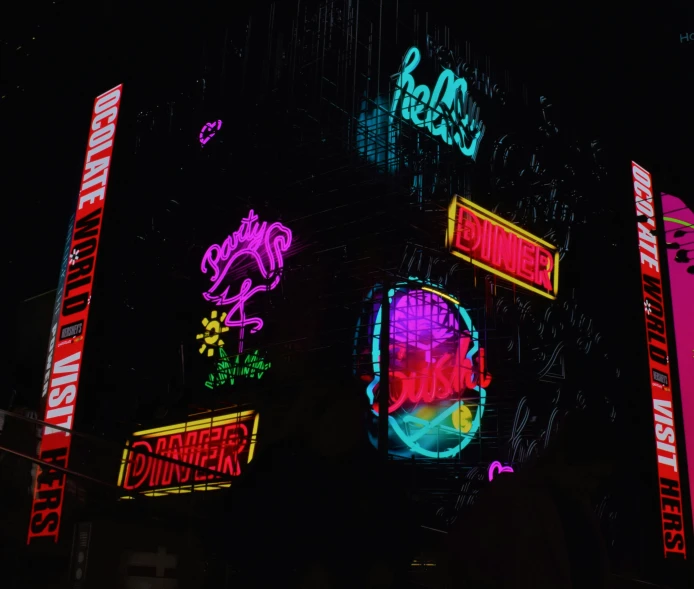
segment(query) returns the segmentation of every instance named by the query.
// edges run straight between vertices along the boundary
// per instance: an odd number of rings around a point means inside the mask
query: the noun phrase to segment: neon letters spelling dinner
[[[211,268],[212,274],[210,278],[212,284],[202,296],[218,306],[230,306],[224,323],[230,327],[240,328],[240,337],[239,352],[243,352],[243,334],[245,326],[251,326],[251,333],[255,333],[263,328],[263,320],[258,317],[247,317],[244,304],[254,295],[260,292],[273,290],[279,283],[284,262],[284,253],[287,252],[292,242],[292,231],[278,222],[270,224],[258,221],[259,217],[251,210],[247,216],[242,219],[240,228],[225,239],[221,245],[212,244],[202,258],[201,271],[206,274]],[[234,270],[245,273],[247,267],[236,263],[245,255],[257,266],[262,284],[254,284],[252,278],[246,277],[242,280],[237,294],[230,294],[230,282],[234,277]]]
[[[467,81],[463,78],[457,77],[450,69],[444,69],[439,76],[433,91],[424,84],[417,85],[412,74],[421,60],[419,48],[413,47],[406,52],[396,83],[391,110],[393,115],[398,112],[403,118],[416,126],[426,128],[432,136],[437,137],[449,145],[457,145],[463,155],[475,159],[485,130],[479,116],[479,109],[469,95]]]

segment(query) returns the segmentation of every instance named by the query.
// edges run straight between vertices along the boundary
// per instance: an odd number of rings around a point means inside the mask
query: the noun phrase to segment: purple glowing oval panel
[[[395,297],[392,315],[391,336],[393,341],[412,346],[422,350],[431,350],[436,348],[452,338],[458,329],[458,323],[455,314],[445,300],[434,293],[422,290],[408,292]]]
[[[449,458],[456,455],[471,442],[479,430],[486,399],[486,389],[492,379],[486,369],[484,349],[479,346],[479,336],[467,310],[452,297],[423,284],[401,283],[389,291],[390,308],[389,381],[388,419],[389,425],[389,453],[407,456],[417,454],[432,458]],[[363,328],[370,351],[370,367],[359,377],[368,383],[366,391],[374,416],[374,428],[370,435],[376,446],[381,373],[380,356],[383,293],[376,288],[369,296],[373,303],[358,331]]]

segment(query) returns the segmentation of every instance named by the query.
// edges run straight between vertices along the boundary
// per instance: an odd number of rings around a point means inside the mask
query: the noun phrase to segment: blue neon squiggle
[[[437,137],[449,145],[456,145],[463,155],[475,159],[485,130],[484,125],[479,118],[479,110],[469,95],[467,81],[463,78],[457,77],[450,69],[443,69],[433,90],[422,84],[416,85],[412,72],[416,69],[421,59],[421,53],[417,47],[411,47],[405,55],[396,84],[391,107],[391,115],[399,114],[404,120],[410,121],[413,125],[427,129],[432,136]]]

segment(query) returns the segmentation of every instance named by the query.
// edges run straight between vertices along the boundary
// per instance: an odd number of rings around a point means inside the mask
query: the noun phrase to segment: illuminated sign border
[[[555,246],[476,204],[469,200],[457,195],[451,200],[448,211],[448,225],[446,235],[446,245],[452,254],[472,264],[513,283],[551,300],[555,300],[558,294],[559,284],[559,253]],[[554,293],[549,293],[525,281],[454,249],[454,240],[457,218],[457,210],[461,205],[471,209],[476,213],[509,231],[513,233],[521,239],[527,240],[544,247],[554,254],[553,280],[552,282]]]
[[[421,61],[421,51],[414,45],[405,53],[397,78],[391,106],[391,116],[397,116],[398,112],[401,118],[420,128],[426,129],[432,137],[438,137],[449,146],[456,145],[463,155],[475,160],[485,131],[485,127],[479,116],[479,109],[469,94],[467,80],[463,77],[458,76],[450,69],[446,68],[440,73],[433,91],[425,84],[417,85],[412,74]]]
[[[685,537],[681,493],[681,483],[677,455],[678,449],[674,424],[674,411],[667,337],[666,320],[662,287],[651,174],[632,160],[632,178],[637,220],[642,295],[644,300],[644,317],[646,329],[646,344],[648,349],[649,379],[651,392],[659,485],[662,534],[665,559],[671,554],[686,557]],[[667,385],[655,379],[654,371],[666,375]],[[680,519],[678,528],[675,519]]]
[[[247,464],[253,460],[259,425],[259,413],[253,409],[239,412],[174,424],[136,432],[132,435],[133,441],[144,439],[155,438],[176,434],[209,429],[253,419],[252,431],[249,437],[248,459]],[[131,450],[131,446],[129,442],[124,449],[117,482],[117,486],[129,491],[133,491],[139,495],[154,496],[162,496],[172,494],[187,493],[197,489],[206,491],[229,487],[231,483],[223,481],[203,481],[196,483],[138,491],[134,489],[126,489],[122,486],[126,478],[127,470],[131,464],[129,457]],[[191,463],[191,469],[195,470],[195,465]]]
[[[68,464],[71,442],[70,433],[49,426],[53,425],[68,429],[72,428],[81,367],[102,224],[104,207],[122,92],[122,83],[97,97],[94,101],[86,154],[83,168],[76,212],[71,234],[67,275],[58,287],[65,290],[60,294],[60,314],[57,322],[52,325],[42,398],[45,407],[44,420],[49,425],[44,428],[38,457],[44,462],[65,468]],[[33,494],[27,544],[40,537],[51,537],[57,543],[60,530],[65,484],[65,473],[39,465]],[[81,324],[80,336],[60,339],[64,326]]]
[[[479,393],[479,403],[469,431],[460,433],[461,440],[459,444],[440,452],[435,452],[422,447],[418,444],[417,440],[453,414],[456,410],[460,410],[460,406],[466,404],[462,400],[452,403],[450,407],[441,413],[430,423],[428,429],[424,428],[412,436],[408,435],[393,416],[389,415],[388,419],[389,425],[402,441],[414,452],[426,457],[443,459],[455,456],[461,452],[472,440],[478,432],[486,403],[486,389],[478,385],[474,390]],[[374,371],[374,378],[368,385],[366,390],[369,401],[373,407],[375,397],[374,390],[380,381],[380,337],[382,314],[382,305],[379,306],[374,323],[374,332],[372,338],[371,360]],[[471,336],[472,346],[465,356],[472,361],[473,356],[479,351],[479,339],[478,334],[466,309],[453,297],[428,286],[421,281],[417,281],[416,288],[435,294],[455,304]],[[391,304],[397,290],[404,290],[413,285],[403,282],[388,291],[388,297]],[[372,409],[372,414],[377,415],[376,411]]]

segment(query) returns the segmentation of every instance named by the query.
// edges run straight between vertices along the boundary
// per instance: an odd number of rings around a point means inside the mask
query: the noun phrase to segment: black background
[[[183,9],[169,3],[76,3],[58,2],[20,2],[2,17],[2,119],[4,219],[4,282],[9,295],[3,305],[3,324],[9,327],[9,351],[3,358],[3,372],[12,376],[3,385],[2,396],[22,381],[37,376],[25,374],[44,362],[49,319],[43,308],[26,317],[15,317],[22,300],[56,288],[65,232],[78,188],[93,97],[122,82],[125,99],[134,103],[166,92],[162,85],[179,76],[194,77],[202,71],[202,47],[210,22],[220,18],[233,19],[241,3],[196,2]],[[686,2],[632,2],[625,6],[592,0],[568,6],[560,3],[480,3],[423,2],[440,22],[447,22],[458,37],[470,39],[476,50],[491,56],[494,70],[510,69],[515,80],[527,83],[529,96],[547,95],[559,106],[562,126],[580,129],[585,136],[603,138],[618,165],[613,205],[619,241],[634,244],[633,258],[615,269],[604,302],[594,304],[607,316],[616,305],[634,310],[633,330],[624,331],[624,340],[643,339],[636,258],[636,236],[629,160],[633,159],[653,173],[656,191],[667,191],[694,205],[691,101],[694,75],[694,42],[681,43],[679,35],[694,31],[694,19]],[[652,439],[635,440],[633,453],[652,460]],[[118,169],[117,157],[112,166],[114,182]],[[117,144],[115,149],[128,150],[132,147]],[[119,128],[120,137],[133,134]]]

